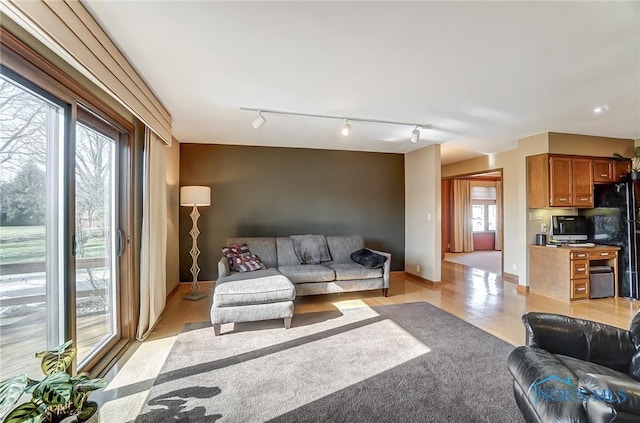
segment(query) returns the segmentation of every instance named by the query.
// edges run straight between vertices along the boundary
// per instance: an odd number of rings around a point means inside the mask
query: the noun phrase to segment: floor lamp
[[[199,289],[198,276],[200,269],[197,263],[197,259],[200,254],[197,244],[197,239],[200,232],[198,229],[197,222],[200,215],[198,211],[198,206],[210,206],[210,187],[202,186],[185,186],[180,188],[180,206],[193,206],[190,216],[193,222],[190,234],[192,238],[192,246],[190,253],[192,260],[191,272],[193,276],[193,280],[191,286],[191,294],[182,297],[187,300],[196,301],[206,297],[206,295],[199,293]]]

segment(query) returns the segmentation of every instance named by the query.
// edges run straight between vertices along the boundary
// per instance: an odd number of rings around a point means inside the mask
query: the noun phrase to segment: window
[[[495,231],[497,222],[496,195],[496,190],[495,186],[483,185],[471,185],[472,217],[472,226],[474,232],[478,232]]]
[[[0,335],[0,379],[23,372],[32,377],[40,375],[39,361],[19,359],[56,346],[69,339],[73,340],[78,350],[77,371],[100,372],[133,337],[134,287],[130,266],[132,249],[127,246],[127,234],[131,233],[131,181],[130,142],[133,126],[110,110],[93,109],[91,99],[99,101],[73,83],[62,84],[66,77],[26,47],[16,42],[2,58],[0,77]],[[29,80],[19,75],[24,71]],[[37,67],[46,71],[33,71]]]

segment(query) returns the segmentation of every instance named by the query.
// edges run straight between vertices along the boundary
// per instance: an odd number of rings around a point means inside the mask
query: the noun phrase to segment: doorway
[[[500,275],[503,273],[503,211],[502,168],[479,173],[460,175],[442,179],[442,260],[454,263]]]

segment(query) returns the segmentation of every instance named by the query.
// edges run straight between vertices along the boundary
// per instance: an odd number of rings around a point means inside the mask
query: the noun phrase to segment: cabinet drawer
[[[572,250],[570,258],[573,260],[578,259],[588,259],[590,253],[585,251],[581,251],[577,252]]]
[[[603,259],[614,258],[616,255],[616,251],[594,251],[590,252],[590,258],[593,259]]]
[[[588,286],[588,280],[571,280],[571,299],[586,299],[589,297]]]
[[[588,278],[589,272],[589,260],[571,260],[571,278],[574,279],[584,278]]]

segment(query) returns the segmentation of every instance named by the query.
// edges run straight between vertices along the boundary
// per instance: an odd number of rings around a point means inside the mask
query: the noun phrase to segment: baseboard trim
[[[509,282],[517,284],[519,283],[519,276],[517,275],[505,272],[503,272],[502,276],[503,280]]]
[[[529,286],[519,285],[517,287],[517,292],[521,294],[528,294],[530,290]]]
[[[419,282],[427,283],[432,284],[438,284],[441,282],[439,281],[433,281],[414,274],[405,271],[403,272],[396,272],[399,273],[403,273],[403,277],[407,279],[413,280]]]

